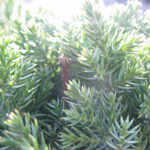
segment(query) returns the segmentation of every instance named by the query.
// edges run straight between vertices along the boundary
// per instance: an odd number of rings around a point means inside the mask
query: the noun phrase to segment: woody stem
[[[62,69],[63,73],[63,97],[67,96],[64,94],[64,91],[67,91],[67,85],[69,82],[69,72],[67,68],[62,67],[63,71]]]

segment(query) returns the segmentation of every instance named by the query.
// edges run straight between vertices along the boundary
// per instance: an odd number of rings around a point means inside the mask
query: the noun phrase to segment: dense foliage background
[[[109,150],[125,150],[129,149],[144,150],[150,149],[150,85],[149,77],[150,77],[150,14],[149,10],[143,14],[141,10],[141,4],[138,0],[128,1],[127,6],[121,5],[117,5],[106,8],[102,3],[97,0],[93,1],[84,1],[82,8],[82,14],[75,16],[69,21],[64,21],[63,25],[60,29],[52,23],[53,16],[50,12],[40,8],[36,14],[32,14],[29,10],[22,12],[22,4],[17,5],[17,17],[12,19],[13,9],[15,5],[15,0],[6,0],[5,2],[1,0],[0,5],[0,88],[0,149],[15,150],[53,150],[58,149],[67,150],[96,150],[100,149]],[[62,70],[59,61],[59,56],[63,54],[71,59],[71,66],[69,70],[69,74],[70,80],[68,86],[68,91],[65,92],[66,98],[70,106],[67,109],[62,98],[63,86]]]

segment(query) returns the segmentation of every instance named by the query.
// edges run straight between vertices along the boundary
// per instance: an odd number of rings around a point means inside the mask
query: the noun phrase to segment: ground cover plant
[[[21,5],[18,6],[18,15],[16,19],[11,19],[12,9],[3,15],[0,11],[2,18],[0,21],[1,28],[0,29],[0,149],[13,150],[54,150],[58,149],[67,150],[125,150],[129,149],[142,150],[146,150],[150,149],[150,69],[150,12],[141,13],[141,3],[136,0],[128,2],[126,6],[115,5],[107,8],[97,0],[86,0],[82,6],[82,14],[73,17],[71,21],[65,22],[61,28],[57,28],[51,21],[52,15],[47,11],[40,9],[34,16],[30,11],[26,11],[26,15],[22,21]],[[12,6],[15,1],[7,0],[4,2],[0,1],[4,10]],[[63,82],[67,81],[66,76],[67,72],[69,77],[69,82],[65,88]],[[9,25],[9,28],[5,29],[5,24]],[[64,71],[67,67],[68,72]]]

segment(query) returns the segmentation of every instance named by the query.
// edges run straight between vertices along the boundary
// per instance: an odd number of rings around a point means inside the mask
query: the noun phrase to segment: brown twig
[[[69,82],[69,70],[71,65],[71,61],[70,60],[67,56],[63,55],[62,54],[59,58],[60,63],[62,68],[63,78],[63,96],[62,100],[64,100],[64,96],[65,98],[66,96],[64,92],[65,91],[69,90],[67,89],[67,85]],[[65,102],[65,106],[68,107],[69,107],[67,102],[66,104]]]

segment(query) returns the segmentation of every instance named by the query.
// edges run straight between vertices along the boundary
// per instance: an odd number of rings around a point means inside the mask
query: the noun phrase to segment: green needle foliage
[[[135,127],[128,131],[128,130],[132,124],[133,122],[133,121],[132,119],[129,123],[129,117],[127,117],[125,121],[124,121],[122,117],[121,116],[120,122],[121,124],[121,128],[117,121],[115,121],[116,128],[113,124],[113,132],[110,131],[110,132],[114,139],[111,140],[110,138],[108,144],[111,148],[119,150],[120,149],[127,149],[133,144],[138,143],[138,141],[133,141],[132,139],[137,135],[139,131],[138,129],[139,125]],[[117,132],[117,130],[119,132],[119,136]]]
[[[23,20],[21,9],[22,5],[18,5],[18,15],[16,19],[12,21],[11,16],[13,9],[5,10],[10,7],[16,2],[11,0],[4,3],[0,2],[4,7],[4,19],[0,20],[0,137],[0,149],[17,150],[80,150],[126,150],[130,149],[141,150],[146,150],[150,149],[150,60],[150,19],[149,10],[142,14],[140,2],[136,0],[128,1],[126,6],[114,5],[111,7],[105,7],[97,0],[92,1],[87,0],[83,3],[81,16],[74,17],[71,21],[65,22],[61,28],[59,28],[51,22],[53,18],[50,12],[40,9],[36,14],[32,14],[28,9]],[[59,61],[59,57],[62,53],[71,59],[71,66],[69,70],[69,84],[67,84],[68,90],[64,92],[66,96],[62,101],[63,86],[62,70]],[[69,108],[65,109],[65,101],[69,102]],[[5,28],[8,21],[10,27],[9,31]],[[0,18],[2,14],[0,9]]]
[[[6,138],[1,139],[3,144],[4,144],[8,146],[2,149],[9,149],[9,145],[11,148],[12,146],[19,150],[19,149],[24,150],[24,149],[37,150],[52,150],[50,146],[48,147],[45,142],[45,140],[42,132],[39,136],[38,130],[39,126],[38,127],[38,123],[36,119],[34,119],[34,122],[31,122],[30,119],[30,115],[28,114],[24,114],[24,120],[23,120],[21,115],[20,114],[16,109],[15,112],[16,113],[12,113],[8,115],[9,120],[8,118],[4,123],[9,127],[9,129],[4,131],[4,136],[5,134]],[[39,146],[39,140],[41,144]]]
[[[64,93],[68,96],[67,99],[72,99],[76,97],[75,95],[78,95],[77,99],[74,99],[77,103],[75,107],[72,103],[70,110],[64,110],[66,117],[61,118],[70,123],[68,125],[69,129],[65,128],[66,133],[62,132],[60,137],[63,144],[63,149],[76,149],[77,147],[83,149],[106,149],[110,147],[114,149],[126,149],[134,147],[138,149],[136,146],[137,143],[139,143],[140,138],[135,136],[140,132],[139,125],[138,125],[133,128],[129,130],[130,127],[133,126],[133,120],[129,121],[129,117],[124,121],[121,115],[125,109],[121,105],[122,97],[116,99],[116,94],[111,93],[108,95],[101,91],[99,92],[92,88],[92,89],[88,88],[88,90],[84,85],[80,90],[80,83],[74,81],[69,83],[68,88],[69,91]],[[121,128],[119,124],[119,123],[121,123]],[[136,140],[132,139],[136,138]],[[72,145],[76,145],[75,147]],[[116,126],[115,128],[114,123]],[[120,117],[120,122],[119,120]]]
[[[34,70],[35,65],[30,62],[32,61],[23,58],[20,54],[20,53],[17,46],[12,43],[11,45],[10,40],[10,39],[4,36],[0,39],[1,40],[0,49],[0,67],[1,71],[0,76],[1,76],[0,85],[1,105],[1,116],[5,116],[6,112],[9,112],[13,110],[13,108],[16,108],[21,111],[31,111],[28,109],[33,109],[31,103],[34,103],[34,95],[39,87],[39,83],[40,79],[38,79]],[[52,88],[52,83],[51,86]],[[30,108],[29,107],[30,104]]]

